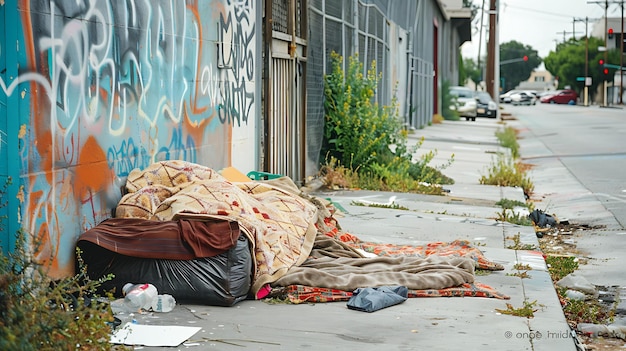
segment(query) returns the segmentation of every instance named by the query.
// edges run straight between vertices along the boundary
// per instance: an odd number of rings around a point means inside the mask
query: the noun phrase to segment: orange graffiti
[[[81,149],[76,168],[76,181],[74,190],[76,195],[82,199],[86,199],[95,191],[104,189],[107,184],[113,181],[113,173],[108,167],[106,155],[96,140],[93,136],[89,136],[85,143]]]
[[[200,87],[198,85],[201,80],[197,76],[195,91],[195,95],[190,98],[191,102],[191,107],[194,114],[200,114],[208,109],[207,107],[199,108],[197,103],[198,97],[198,92],[200,91]],[[202,26],[198,26],[198,41],[199,49],[197,61],[197,72],[202,72],[201,62],[203,49],[202,48],[203,41],[202,38]],[[198,10],[198,5],[199,4],[195,3],[186,7],[192,12],[196,20],[196,23],[201,23],[201,19]]]

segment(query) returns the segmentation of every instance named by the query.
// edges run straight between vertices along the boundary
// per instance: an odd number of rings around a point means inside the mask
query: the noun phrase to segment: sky
[[[499,44],[514,40],[529,46],[538,51],[539,56],[543,58],[553,51],[558,43],[563,42],[563,38],[570,39],[574,30],[577,38],[581,38],[585,33],[585,17],[589,18],[588,32],[591,33],[594,23],[604,17],[604,1],[593,0],[499,0],[500,8],[500,14]],[[481,57],[486,57],[486,30],[489,26],[489,16],[486,12],[489,6],[489,0],[472,0],[474,5],[481,7],[484,1],[485,11],[483,18],[483,39],[480,43],[480,9],[473,24],[472,42],[466,42],[462,47],[463,57],[477,59],[480,47]],[[617,0],[609,0],[607,18],[622,16],[619,4],[610,4]],[[574,18],[583,20],[580,22],[576,21],[574,26]]]

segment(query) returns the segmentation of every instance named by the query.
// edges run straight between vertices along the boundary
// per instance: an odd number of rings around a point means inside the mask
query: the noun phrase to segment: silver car
[[[477,102],[475,92],[471,89],[466,87],[460,86],[454,86],[450,88],[450,93],[453,97],[454,103],[450,108],[457,111],[460,117],[465,117],[466,121],[467,120],[475,121],[477,114]]]

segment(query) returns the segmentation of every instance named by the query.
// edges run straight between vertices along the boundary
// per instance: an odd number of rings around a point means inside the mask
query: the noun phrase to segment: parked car
[[[552,95],[545,95],[540,99],[541,103],[572,104],[570,105],[576,104],[578,98],[577,94],[574,90],[568,89],[564,89],[566,90],[561,90],[557,91]]]
[[[493,100],[489,94],[490,93],[480,91],[476,93],[477,107],[477,117],[482,117],[497,118],[497,109],[498,109],[497,105]]]
[[[511,103],[511,104],[516,105],[535,105],[537,101],[537,97],[534,92],[528,91],[520,91],[522,92],[515,93],[510,95]]]
[[[471,120],[475,122],[477,114],[477,101],[475,96],[475,92],[471,89],[466,87],[460,86],[451,86],[450,89],[450,93],[453,97],[455,101],[450,108],[457,111],[460,117],[465,117],[466,120]]]
[[[499,96],[499,98],[501,103],[511,103],[511,95],[521,92],[520,90],[511,90]]]

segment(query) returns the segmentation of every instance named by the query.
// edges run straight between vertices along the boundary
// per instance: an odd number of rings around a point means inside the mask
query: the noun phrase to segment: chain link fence
[[[422,39],[414,33],[418,19],[413,16],[421,11],[416,1],[380,0],[366,2],[359,0],[310,0],[308,12],[309,26],[307,69],[307,175],[312,175],[317,173],[319,163],[324,161],[319,154],[322,146],[324,125],[324,75],[331,72],[331,52],[336,52],[344,58],[344,69],[347,64],[348,58],[356,53],[363,64],[364,74],[370,67],[371,63],[375,61],[377,73],[383,76],[376,93],[376,99],[380,105],[389,105],[393,96],[395,83],[391,79],[395,61],[392,55],[405,55],[404,76],[397,78],[404,80],[406,89],[397,97],[400,104],[401,115],[407,127],[420,128],[431,120],[433,112],[433,65],[431,60],[423,59],[421,55],[432,56],[432,52],[420,47],[417,41]],[[390,38],[390,28],[393,23],[409,34],[409,40],[414,41],[406,51],[394,53],[389,50],[395,47],[390,41],[398,38]]]

